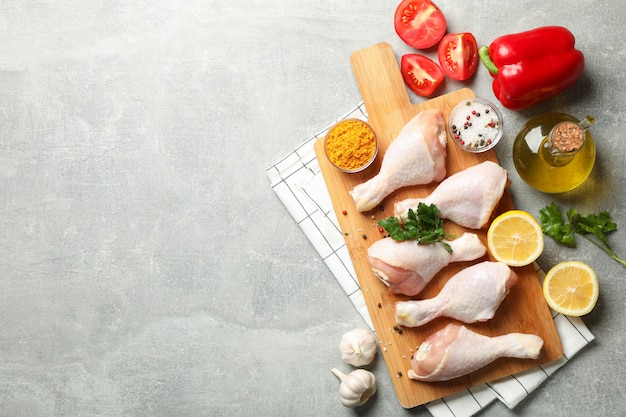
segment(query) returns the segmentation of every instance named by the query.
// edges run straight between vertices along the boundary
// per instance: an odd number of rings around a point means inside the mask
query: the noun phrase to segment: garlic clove
[[[358,367],[370,364],[373,360],[377,351],[377,345],[376,340],[372,332],[367,329],[358,328],[344,334],[341,339],[339,346],[343,361],[351,365]]]
[[[370,399],[376,392],[377,388],[375,375],[371,372],[363,369],[357,369],[348,374],[343,373],[334,367],[331,371],[341,382],[339,388],[340,400],[344,406],[352,408],[362,405]]]

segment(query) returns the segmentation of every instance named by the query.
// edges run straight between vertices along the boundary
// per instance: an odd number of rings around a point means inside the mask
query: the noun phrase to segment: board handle
[[[366,109],[368,113],[368,120],[379,136],[384,135],[391,135],[388,139],[392,140],[398,132],[386,132],[385,126],[404,126],[416,113],[415,107],[411,102],[394,53],[390,43],[382,42],[352,53],[350,59],[351,65]]]

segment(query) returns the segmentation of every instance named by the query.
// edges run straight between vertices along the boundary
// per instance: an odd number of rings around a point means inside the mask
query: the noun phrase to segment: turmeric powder
[[[375,156],[377,149],[376,138],[374,132],[368,124],[358,119],[346,119],[333,126],[327,135],[325,144],[327,157],[337,168],[347,171],[354,171],[367,165]]]

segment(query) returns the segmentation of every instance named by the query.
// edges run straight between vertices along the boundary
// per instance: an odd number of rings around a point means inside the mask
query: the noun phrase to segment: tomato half
[[[431,0],[403,0],[397,7],[394,18],[394,26],[396,32],[401,39],[410,46],[417,49],[424,49],[429,48],[437,44],[446,32],[446,20],[440,9]]]
[[[439,65],[424,55],[416,54],[407,54],[402,56],[401,61],[401,74],[408,88],[416,94],[425,97],[431,95],[444,79],[444,75]]]
[[[474,36],[470,33],[465,33],[449,34],[444,36],[438,48],[438,59],[444,74],[449,77],[456,80],[465,80],[472,76],[477,68],[479,60],[477,42]]]

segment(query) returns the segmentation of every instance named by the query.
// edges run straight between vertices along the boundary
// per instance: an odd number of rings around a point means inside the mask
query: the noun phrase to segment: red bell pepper
[[[581,51],[574,48],[575,38],[568,29],[558,26],[546,26],[515,34],[504,35],[495,39],[488,47],[484,46],[480,48],[479,53],[482,62],[494,78],[492,88],[495,95],[504,107],[514,110],[520,110],[553,97],[575,84],[584,69],[584,57]]]

